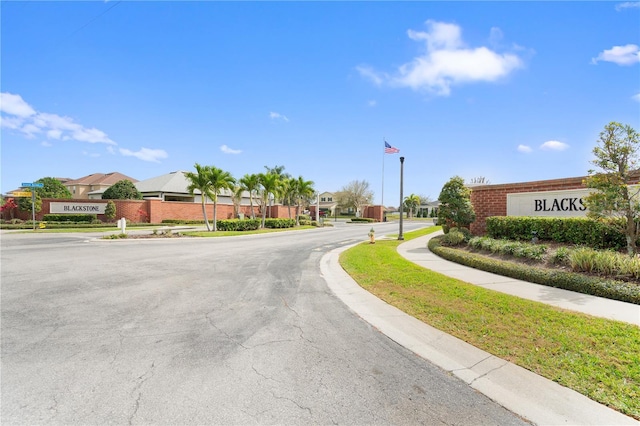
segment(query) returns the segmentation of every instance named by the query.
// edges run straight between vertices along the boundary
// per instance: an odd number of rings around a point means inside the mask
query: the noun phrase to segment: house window
[[[325,197],[321,197],[320,201],[323,202],[327,201],[326,200],[326,198]]]
[[[332,202],[332,197],[328,197],[327,201]]]

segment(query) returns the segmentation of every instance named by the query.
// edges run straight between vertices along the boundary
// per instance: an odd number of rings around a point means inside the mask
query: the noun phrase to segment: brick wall
[[[493,216],[506,216],[507,212],[507,194],[527,192],[540,192],[562,190],[580,189],[584,188],[583,181],[586,177],[575,177],[559,179],[506,184],[477,186],[472,187],[471,198],[471,202],[474,208],[476,214],[476,218],[475,222],[471,224],[470,229],[474,235],[484,235],[486,231],[486,218]],[[635,173],[632,177],[632,183],[640,182],[640,173]]]
[[[196,220],[203,220],[202,205],[198,203],[172,202],[150,199],[152,200],[113,200],[116,206],[116,219],[125,218],[129,221],[135,223],[147,222],[154,223],[160,223],[165,219]],[[107,204],[108,200],[78,200],[42,199],[42,207],[40,212],[36,213],[36,220],[41,221],[45,215],[50,213],[50,203],[67,201],[80,204],[93,204],[100,203]],[[234,218],[234,205],[218,203],[216,207],[216,216],[218,220]],[[271,218],[289,218],[289,211],[287,206],[276,205],[271,207]],[[15,209],[13,217],[25,220],[31,220],[31,213]],[[251,206],[241,206],[240,211],[246,217],[251,217]],[[206,204],[207,218],[213,221],[213,204]],[[98,214],[97,218],[105,222],[110,222],[103,214]],[[261,217],[257,206],[252,206],[256,217]],[[295,218],[296,207],[292,206],[291,211],[292,218]],[[4,216],[9,217],[9,211]]]

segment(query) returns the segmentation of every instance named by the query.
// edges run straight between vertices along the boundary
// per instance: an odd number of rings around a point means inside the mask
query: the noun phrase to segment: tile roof
[[[187,188],[190,183],[184,175],[185,171],[175,171],[170,173],[138,182],[135,185],[141,193],[157,192],[172,193],[182,193],[187,194],[188,192]],[[195,192],[198,194],[201,192],[197,191]]]
[[[100,173],[96,173],[73,180],[69,180],[63,183],[66,185],[112,185],[119,181],[127,179],[134,183],[138,182],[138,180],[130,177],[118,172],[112,172],[106,174]]]

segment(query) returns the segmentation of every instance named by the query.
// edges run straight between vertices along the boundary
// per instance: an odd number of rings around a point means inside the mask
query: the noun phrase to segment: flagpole
[[[381,204],[383,207],[384,209],[384,163],[385,155],[384,142],[386,142],[386,140],[384,136],[383,139],[383,153],[382,172],[382,187]]]

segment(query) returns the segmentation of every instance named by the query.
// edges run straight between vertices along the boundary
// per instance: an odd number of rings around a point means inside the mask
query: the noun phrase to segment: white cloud
[[[557,141],[551,140],[543,143],[540,147],[540,149],[545,150],[561,151],[565,150],[569,148],[569,145],[565,143]]]
[[[51,139],[61,140],[62,131],[58,129],[53,129],[48,131],[47,132],[47,137]]]
[[[284,121],[287,122],[290,120],[285,116],[277,112],[270,112],[270,118],[273,120],[279,119]]]
[[[375,72],[371,67],[365,66],[359,66],[355,69],[364,77],[368,79],[377,86],[382,85],[384,81],[389,77],[384,74]]]
[[[624,2],[622,3],[616,4],[615,9],[617,11],[621,11],[625,9],[632,8],[640,8],[640,2]]]
[[[111,145],[116,145],[116,143],[110,139],[106,133],[95,128],[87,128],[76,122],[71,118],[43,112],[38,112],[23,100],[21,96],[8,93],[0,93],[0,108],[5,115],[2,116],[2,126],[10,129],[19,131],[29,138],[33,137],[36,133],[45,133],[49,139],[64,140],[75,140],[80,142],[97,143],[103,143]]]
[[[16,130],[20,129],[24,123],[24,119],[23,119],[19,117],[9,117],[2,115],[4,116],[0,116],[0,127]]]
[[[632,44],[628,44],[624,46],[615,46],[610,49],[605,50],[598,55],[598,57],[592,59],[592,63],[596,65],[598,61],[612,62],[621,65],[632,65],[635,63],[640,62],[640,49],[638,45]]]
[[[100,157],[100,154],[96,153],[92,153],[85,151],[83,151],[83,155],[91,158],[95,158]]]
[[[28,117],[35,114],[35,110],[28,104],[24,101],[20,95],[16,95],[9,93],[5,92],[0,94],[0,111],[12,115],[20,117]]]
[[[41,142],[41,146],[46,147],[50,147],[54,145],[46,140]]]
[[[376,100],[372,100],[368,101],[368,107],[373,107],[377,106],[377,101]]]
[[[520,144],[517,148],[518,151],[524,153],[530,153],[532,152],[532,148],[529,146]]]
[[[640,93],[637,94],[633,96],[632,97],[633,100],[640,102]]]
[[[115,148],[114,147],[109,145],[108,147],[107,145],[107,152],[111,154],[116,154]]]
[[[20,131],[24,133],[28,138],[32,138],[35,134],[40,133],[43,131],[38,127],[33,124],[29,123],[31,124],[27,124],[20,129]]]
[[[222,145],[220,148],[220,149],[223,153],[230,154],[239,154],[243,152],[240,150],[235,150],[231,148],[226,145]]]
[[[119,151],[123,156],[132,156],[144,161],[160,163],[160,159],[164,159],[168,157],[168,154],[164,150],[158,149],[149,149],[142,147],[139,151],[135,152],[124,148],[120,148]]]
[[[499,53],[483,46],[474,48],[467,47],[462,38],[462,30],[458,25],[430,20],[426,22],[427,32],[408,30],[407,34],[410,39],[426,43],[426,52],[407,63],[400,66],[394,76],[389,76],[364,65],[357,68],[361,75],[378,85],[385,83],[399,87],[408,87],[414,90],[424,90],[445,96],[450,94],[451,86],[474,82],[493,82],[505,77],[515,70],[524,66],[523,62],[517,55],[510,53]],[[503,37],[500,29],[493,27],[489,38],[496,42]]]

